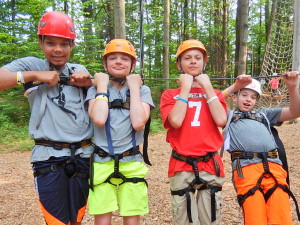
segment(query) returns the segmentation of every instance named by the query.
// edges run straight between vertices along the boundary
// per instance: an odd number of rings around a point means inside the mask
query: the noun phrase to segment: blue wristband
[[[185,103],[188,103],[188,100],[181,98],[178,97],[177,100],[179,100]]]

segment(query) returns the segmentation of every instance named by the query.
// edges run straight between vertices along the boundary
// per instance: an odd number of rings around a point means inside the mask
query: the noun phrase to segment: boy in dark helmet
[[[45,220],[48,225],[77,225],[81,224],[85,211],[88,194],[88,183],[89,157],[93,149],[91,139],[93,132],[84,102],[86,95],[86,87],[91,86],[90,75],[84,66],[67,62],[74,46],[75,34],[75,28],[72,19],[66,14],[59,12],[49,12],[42,16],[38,26],[39,44],[45,56],[45,60],[32,57],[21,58],[13,61],[0,69],[0,75],[1,79],[0,90],[8,89],[17,85],[24,85],[25,95],[30,103],[31,113],[29,128],[30,137],[36,142],[32,150],[31,162],[33,166],[35,181],[35,186]]]

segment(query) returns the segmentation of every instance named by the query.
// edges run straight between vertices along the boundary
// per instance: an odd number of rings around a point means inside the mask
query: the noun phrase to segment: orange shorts
[[[291,208],[290,204],[289,195],[280,188],[277,188],[266,203],[262,193],[258,189],[255,194],[247,198],[242,206],[244,214],[244,221],[245,225],[265,225],[269,224],[288,225],[293,225],[291,212]],[[247,193],[249,189],[253,188],[264,171],[262,163],[259,163],[246,166],[242,168],[244,178],[239,178],[236,170],[234,170],[233,177],[235,187],[238,195]],[[281,165],[275,163],[269,162],[269,168],[272,173],[276,178],[278,183],[287,186],[286,180],[287,174]],[[275,185],[276,183],[273,177],[263,178],[262,182],[260,187],[262,188],[264,193],[265,193]]]

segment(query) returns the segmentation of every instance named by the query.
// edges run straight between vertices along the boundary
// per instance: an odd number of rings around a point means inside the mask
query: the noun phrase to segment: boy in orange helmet
[[[142,83],[141,77],[137,74],[130,74],[133,70],[136,64],[136,53],[132,44],[128,41],[124,39],[113,39],[106,46],[103,56],[103,61],[104,67],[107,73],[99,73],[95,74],[94,81],[95,86],[91,87],[88,91],[87,101],[89,101],[89,114],[95,125],[94,130],[94,134],[95,150],[92,156],[89,202],[89,213],[95,215],[95,225],[111,225],[112,212],[119,209],[124,224],[136,225],[140,225],[140,215],[147,214],[149,210],[148,205],[147,181],[144,179],[148,172],[148,169],[143,162],[143,158],[139,150],[139,145],[143,144],[143,128],[150,116],[150,111],[154,106],[149,88]]]
[[[8,89],[17,85],[24,85],[25,95],[30,103],[31,113],[29,128],[30,137],[36,142],[32,150],[31,161],[33,165],[36,192],[37,192],[45,221],[49,225],[80,225],[85,213],[88,194],[89,157],[93,150],[91,139],[93,132],[84,102],[87,87],[91,86],[90,75],[84,66],[67,62],[74,46],[75,34],[75,27],[71,18],[66,14],[54,11],[44,14],[41,18],[38,26],[39,44],[45,56],[45,60],[34,57],[26,57],[15,60],[0,69],[0,90]]]
[[[192,224],[196,225],[205,224],[220,224],[220,219],[222,199],[221,194],[222,185],[225,179],[223,162],[217,152],[223,144],[223,138],[219,131],[219,127],[225,126],[227,117],[226,114],[226,103],[222,92],[214,90],[208,76],[202,73],[208,60],[208,54],[203,44],[197,40],[186,40],[179,47],[176,55],[177,67],[181,73],[179,79],[180,88],[167,90],[162,94],[160,104],[160,109],[164,126],[168,130],[167,135],[167,140],[173,149],[169,164],[168,176],[169,176],[172,197],[173,219],[175,225],[185,225]]]

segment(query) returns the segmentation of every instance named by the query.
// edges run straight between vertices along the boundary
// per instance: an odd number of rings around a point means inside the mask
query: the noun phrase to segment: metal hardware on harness
[[[222,190],[222,187],[209,185],[208,182],[203,179],[199,177],[199,171],[198,167],[197,162],[207,162],[212,158],[213,158],[217,175],[220,176],[220,167],[217,160],[213,157],[218,153],[216,152],[211,152],[204,156],[194,157],[193,157],[182,155],[178,153],[174,150],[172,150],[171,158],[172,157],[180,161],[183,161],[192,166],[194,171],[195,179],[189,184],[188,188],[180,189],[182,190],[172,191],[171,189],[171,194],[174,195],[179,195],[181,196],[186,195],[187,203],[187,212],[188,218],[190,223],[194,223],[192,222],[191,209],[191,201],[190,197],[189,192],[193,192],[194,194],[195,190],[194,185],[197,185],[202,184],[202,186],[197,190],[201,190],[210,189],[211,197],[211,220],[212,222],[216,220],[216,208],[215,193]]]

